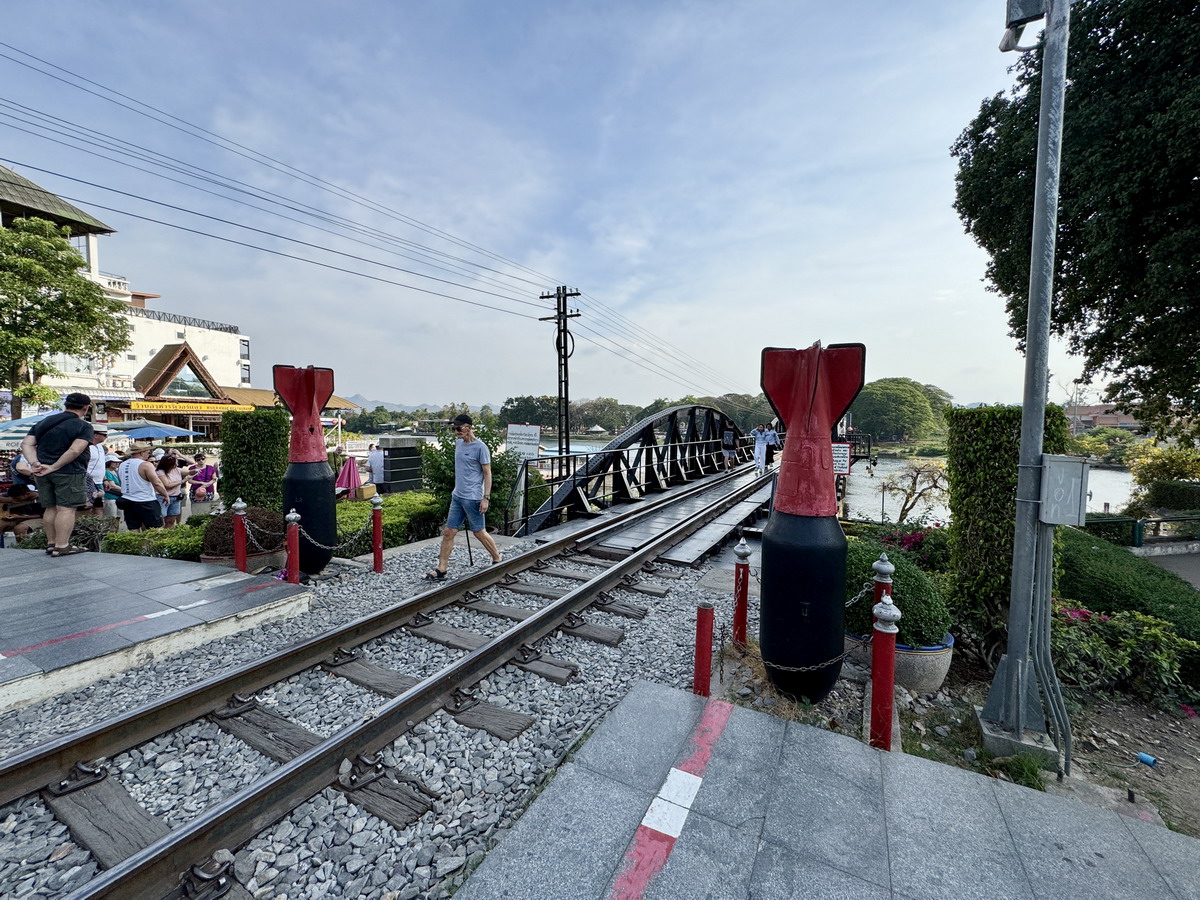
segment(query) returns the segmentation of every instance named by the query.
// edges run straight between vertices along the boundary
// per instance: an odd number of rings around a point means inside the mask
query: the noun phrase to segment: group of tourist
[[[218,471],[203,453],[196,453],[190,462],[172,448],[162,448],[146,442],[134,441],[124,457],[107,451],[108,425],[88,422],[84,419],[92,401],[87,395],[72,392],[64,400],[65,411],[46,418],[34,425],[11,464],[13,486],[0,500],[0,539],[10,530],[20,537],[29,531],[33,519],[40,518],[47,537],[47,554],[54,558],[87,551],[70,543],[77,515],[102,515],[116,519],[122,514],[129,530],[177,526],[185,500],[203,502],[216,498]]]

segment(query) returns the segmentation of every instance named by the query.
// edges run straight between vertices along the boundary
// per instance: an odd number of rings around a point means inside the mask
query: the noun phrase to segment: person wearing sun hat
[[[107,452],[104,443],[108,437],[108,425],[104,423],[92,423],[93,433],[92,445],[89,449],[89,460],[87,464],[87,485],[89,496],[89,512],[99,516],[102,512],[103,504],[102,496]]]
[[[154,447],[150,443],[135,441],[130,447],[127,459],[117,466],[126,525],[130,531],[163,527],[163,504],[159,502],[157,495],[170,505],[170,494],[158,474],[155,465],[149,461],[149,456]]]

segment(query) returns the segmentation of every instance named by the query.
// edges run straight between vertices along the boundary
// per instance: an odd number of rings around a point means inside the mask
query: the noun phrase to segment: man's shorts
[[[43,509],[49,509],[56,506],[77,508],[87,505],[89,500],[86,484],[88,480],[85,472],[72,473],[54,472],[47,475],[40,475],[35,478],[38,491],[38,500]]]
[[[485,516],[480,510],[481,500],[464,500],[452,494],[446,527],[456,530],[461,529],[465,520],[469,524],[470,532],[477,532],[483,530],[486,526]]]
[[[736,459],[736,451],[727,449],[722,451],[726,459]]]
[[[158,498],[148,501],[126,501],[123,508],[126,525],[130,531],[138,530],[144,527],[149,528],[158,528],[163,526],[163,505]]]

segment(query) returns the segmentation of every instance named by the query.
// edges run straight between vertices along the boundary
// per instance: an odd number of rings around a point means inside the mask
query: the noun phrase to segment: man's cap
[[[91,423],[94,434],[109,434],[109,429],[107,423]]]
[[[64,399],[64,407],[67,409],[78,409],[85,408],[91,405],[91,398],[87,395],[82,393],[74,392],[67,395]]]
[[[473,426],[473,421],[472,417],[466,414],[461,414],[452,419],[452,424],[457,425],[469,425]]]
[[[148,442],[134,441],[131,445],[129,451],[130,455],[154,450],[154,445]]]

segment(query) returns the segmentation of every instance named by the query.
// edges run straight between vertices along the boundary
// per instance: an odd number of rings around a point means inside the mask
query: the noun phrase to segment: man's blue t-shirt
[[[484,496],[483,488],[484,484],[482,465],[490,463],[490,454],[486,444],[482,440],[477,438],[469,443],[461,439],[456,439],[455,454],[455,485],[453,493],[458,499],[481,501]]]

